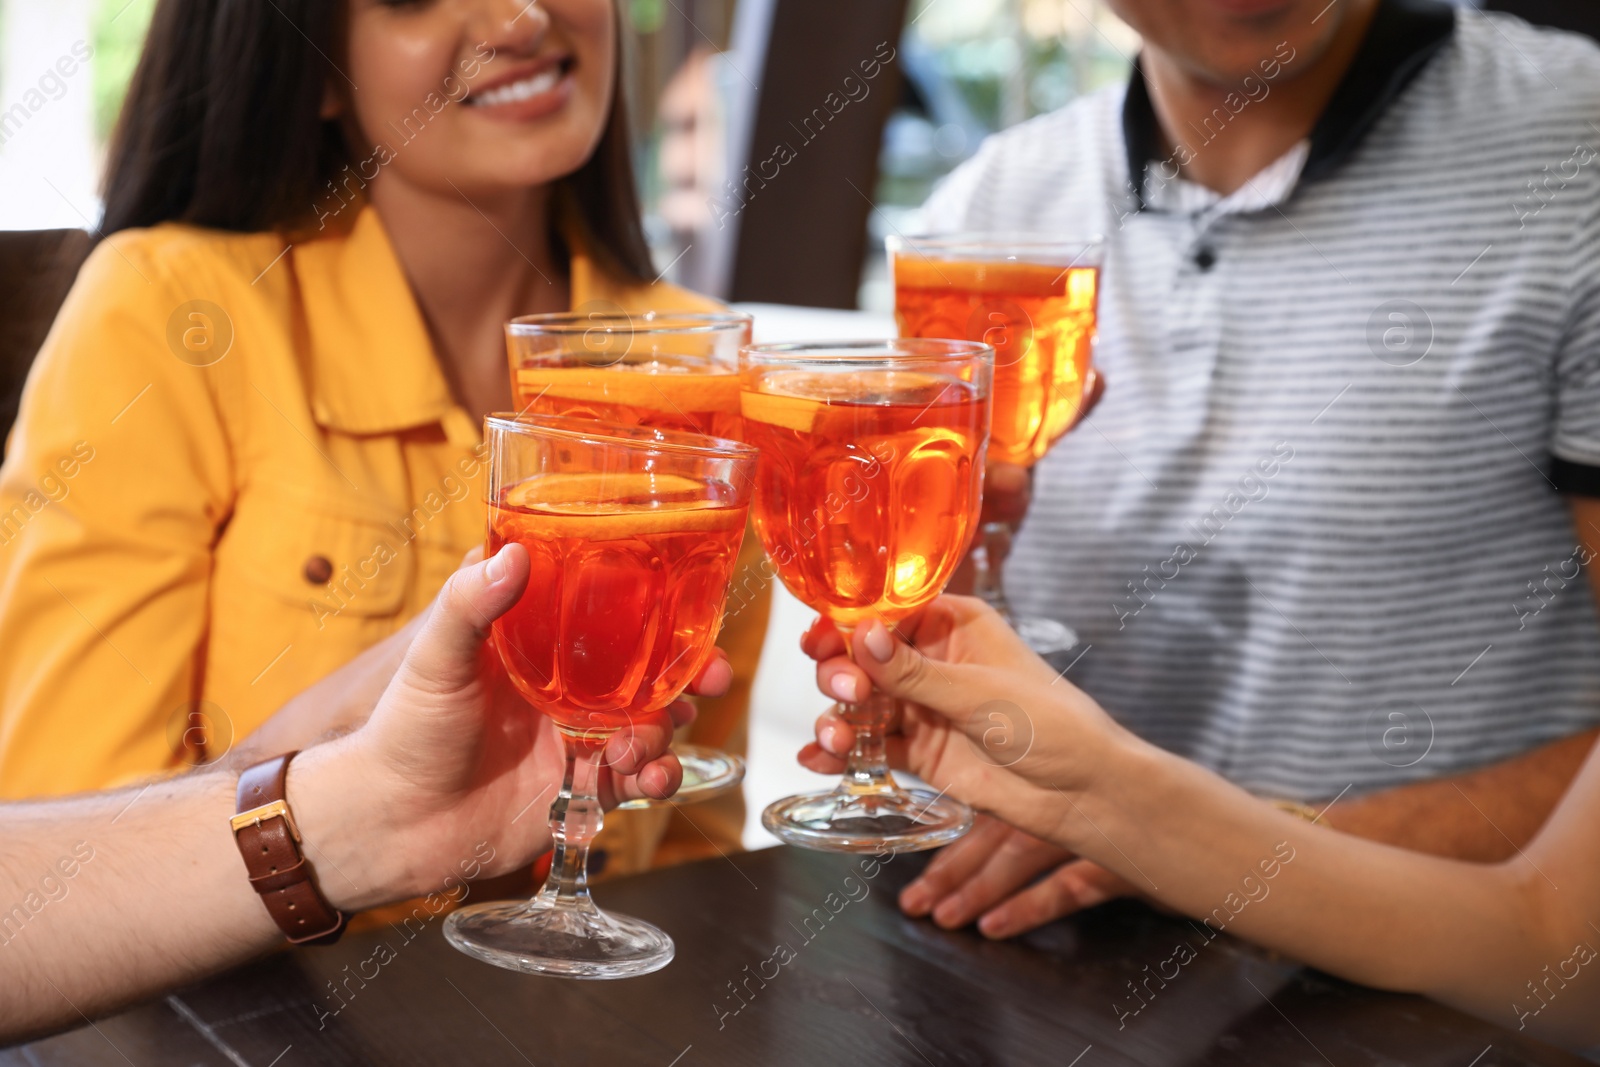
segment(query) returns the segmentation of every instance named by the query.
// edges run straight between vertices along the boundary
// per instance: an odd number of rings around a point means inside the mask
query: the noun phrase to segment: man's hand
[[[970,833],[940,850],[921,875],[903,889],[898,899],[903,912],[914,917],[930,916],[940,928],[955,929],[976,921],[980,932],[993,940],[1017,936],[1082,909],[1135,893],[1135,888],[1115,874],[1090,861],[1075,858],[1064,849],[1023,832],[987,815],[979,815]]]
[[[1030,507],[1033,476],[1033,469],[1002,462],[990,462],[986,465],[980,523],[992,532],[982,533],[947,584],[946,593],[971,595],[977,591],[978,576],[972,556],[981,550],[989,554],[992,568],[1002,566],[1010,548],[1011,534],[1021,527]],[[1092,366],[1086,377],[1082,403],[1069,429],[1081,423],[1099,402],[1104,393],[1105,378]],[[994,531],[995,526],[1005,527],[1010,533]]]
[[[393,634],[362,652],[349,662],[295,696],[255,731],[237,743],[228,758],[231,766],[241,769],[277,754],[309,748],[351,732],[367,722],[379,700],[395,676],[412,643],[433,612],[437,599]],[[690,687],[690,693],[717,697],[728,689],[733,676],[721,650]],[[483,561],[483,551],[480,546],[468,552],[461,566],[469,567]],[[209,761],[219,759],[223,753],[207,753]]]
[[[304,752],[291,767],[289,791],[304,836],[340,875],[323,881],[335,905],[352,910],[437,889],[481,841],[493,847],[493,859],[480,865],[485,877],[522,867],[552,845],[546,811],[559,789],[565,765],[563,745],[555,726],[517,695],[486,639],[492,622],[517,602],[529,577],[527,552],[513,543],[489,561],[462,569],[447,583],[368,722],[354,733]],[[599,795],[607,806],[636,797],[668,798],[681,784],[682,768],[668,748],[674,727],[693,721],[693,708],[684,700],[610,737],[604,755]],[[724,689],[730,672],[720,655],[700,674],[700,691]]]
[[[1006,463],[991,463],[986,466],[981,522],[1005,524],[1015,530],[1021,526],[1031,504],[1032,469]],[[1082,404],[1068,431],[1077,426],[1097,406],[1105,391],[1105,378],[1096,368],[1090,367],[1086,376]]]

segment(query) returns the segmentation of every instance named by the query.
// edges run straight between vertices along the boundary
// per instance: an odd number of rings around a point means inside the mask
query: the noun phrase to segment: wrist
[[[391,824],[393,806],[387,802],[365,762],[361,747],[350,737],[304,750],[290,764],[286,792],[302,837],[302,847],[324,897],[341,912],[352,913],[411,896],[414,892],[397,842],[402,829]]]
[[[1058,844],[1074,852],[1096,852],[1103,846],[1105,835],[1118,836],[1111,828],[1138,820],[1138,814],[1148,795],[1158,792],[1170,773],[1162,766],[1171,756],[1129,731],[1108,721],[1108,728],[1082,740],[1075,755],[1074,772],[1057,791],[1058,830],[1050,837]]]
[[[1075,797],[1089,797],[1123,778],[1122,766],[1137,758],[1145,742],[1117,723],[1087,695],[1068,686],[1054,689],[1047,685],[1036,690],[1023,706],[1039,709],[1038,717],[1028,716],[1033,735],[1027,739],[1027,753],[1009,769],[1033,783]]]

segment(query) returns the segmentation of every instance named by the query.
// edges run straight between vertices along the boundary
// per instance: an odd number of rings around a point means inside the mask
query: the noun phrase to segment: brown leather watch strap
[[[341,936],[346,917],[329,903],[318,890],[300,847],[300,838],[285,793],[288,766],[296,751],[256,764],[242,773],[237,787],[237,813],[231,823],[252,884],[275,922],[293,943],[331,944]]]

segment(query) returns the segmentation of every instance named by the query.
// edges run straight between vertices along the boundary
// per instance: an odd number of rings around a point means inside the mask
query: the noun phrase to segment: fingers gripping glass
[[[965,554],[979,520],[985,449],[989,430],[993,350],[985,344],[942,339],[755,346],[744,349],[741,409],[747,441],[760,449],[752,514],[760,540],[789,592],[834,622],[853,651],[856,625],[873,617],[892,625],[936,598]],[[901,851],[934,847],[958,837],[971,826],[972,810],[952,798],[898,787],[888,767],[884,734],[895,708],[892,698],[878,694],[839,710],[857,732],[844,779],[835,790],[781,799],[763,812],[763,826],[785,842],[828,851],[870,852],[886,844]]]
[[[738,408],[738,349],[750,341],[751,316],[733,313],[626,312],[612,304],[575,312],[515,318],[505,327],[513,390],[520,413],[588,418],[621,425],[693,432],[737,440],[741,438]],[[621,807],[640,808],[707,800],[739,787],[746,770],[741,757],[706,746],[677,741],[672,748],[684,767],[683,785],[670,801],[633,800]]]
[[[996,353],[989,461],[1031,468],[1076,424],[1087,396],[1104,244],[1100,237],[980,234],[888,239],[898,329],[902,336],[962,338],[992,344]],[[1076,634],[1058,620],[1014,615],[1005,596],[1001,570],[1016,530],[1004,521],[984,523],[973,555],[977,593],[1004,615],[1031,648],[1042,655],[1066,650],[1077,644]]]
[[[672,939],[647,922],[603,912],[591,901],[585,876],[589,846],[604,823],[599,795],[606,742],[666,708],[704,667],[712,652],[747,517],[756,454],[740,443],[693,434],[605,425],[585,420],[491,416],[486,422],[489,461],[487,550],[491,555],[513,540],[524,546],[532,563],[528,584],[518,603],[492,625],[492,643],[515,687],[537,710],[554,721],[565,746],[565,773],[550,814],[555,849],[548,881],[532,901],[487,903],[454,911],[445,924],[446,937],[459,949],[496,965],[527,972],[579,978],[619,978],[657,970],[673,958]]]

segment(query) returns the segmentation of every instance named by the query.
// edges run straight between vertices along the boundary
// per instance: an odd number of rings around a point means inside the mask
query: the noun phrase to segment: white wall
[[[93,79],[90,22],[91,0],[0,0],[4,52],[0,57],[0,229],[86,227],[99,218],[99,200],[95,190],[97,164],[93,124]]]

